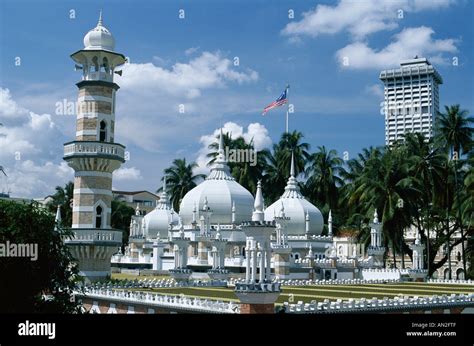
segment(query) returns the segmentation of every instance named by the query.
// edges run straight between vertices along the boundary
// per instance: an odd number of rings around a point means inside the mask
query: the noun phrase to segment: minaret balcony
[[[72,141],[64,144],[64,158],[65,160],[77,157],[97,157],[115,160],[125,162],[125,148],[122,144],[96,141]]]
[[[88,244],[95,245],[118,246],[122,245],[122,232],[114,230],[92,229],[72,229],[72,236],[64,240],[67,245],[83,245]]]
[[[113,74],[110,72],[96,71],[98,72],[89,72],[85,74],[84,73],[83,80],[88,81],[102,81],[113,82]]]

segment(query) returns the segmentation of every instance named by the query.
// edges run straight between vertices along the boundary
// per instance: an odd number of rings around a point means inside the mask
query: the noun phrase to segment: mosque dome
[[[289,235],[304,235],[306,232],[306,219],[309,218],[309,234],[314,235],[320,235],[322,232],[324,223],[322,214],[319,209],[307,200],[305,198],[301,193],[294,173],[294,169],[293,154],[291,164],[290,177],[284,192],[280,199],[275,202],[267,208],[266,208],[264,213],[265,221],[273,221],[276,215],[278,217],[283,210],[284,216],[290,218],[286,224],[286,233]]]
[[[218,155],[211,169],[209,176],[200,184],[187,193],[183,198],[180,205],[180,216],[184,224],[188,224],[194,221],[198,222],[204,206],[206,205],[211,209],[210,219],[210,223],[231,224],[233,221],[238,224],[242,222],[251,220],[253,208],[254,199],[251,193],[237,182],[231,175],[224,155],[223,144],[222,130],[221,130]]]
[[[155,209],[144,216],[144,225],[146,230],[147,238],[154,239],[158,237],[161,239],[166,239],[168,236],[168,230],[171,223],[175,225],[179,223],[179,217],[170,204],[168,196],[166,192],[166,179],[163,185],[163,190],[161,194],[160,193],[160,198]]]
[[[84,49],[89,50],[104,50],[113,51],[115,47],[115,40],[113,36],[109,30],[103,26],[102,21],[102,13],[100,13],[99,21],[96,27],[91,30],[85,35],[84,40]]]

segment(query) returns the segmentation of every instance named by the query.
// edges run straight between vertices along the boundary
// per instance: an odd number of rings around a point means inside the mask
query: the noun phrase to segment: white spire
[[[295,175],[294,158],[294,153],[292,150],[291,160],[290,173],[290,177],[294,177]]]
[[[216,234],[215,239],[220,240],[222,239],[221,232],[221,230],[220,223],[218,223],[217,227],[216,231],[217,230]]]
[[[375,209],[374,214],[374,218],[373,222],[375,223],[379,223],[377,209]]]
[[[55,224],[56,222],[57,224],[61,222],[62,218],[61,215],[60,204],[59,206],[58,204],[57,209],[55,220]]]
[[[310,228],[310,218],[308,209],[306,209],[305,220],[305,233],[308,234],[309,234]]]
[[[219,138],[217,155],[212,165],[210,174],[205,180],[235,180],[230,173],[230,170],[228,166],[224,148],[224,137],[223,132],[221,127],[220,131]]]
[[[103,26],[102,19],[102,8],[100,11],[99,18],[97,26]]]
[[[332,210],[329,211],[328,222],[328,235],[331,236],[332,236],[333,231],[332,226]]]
[[[223,154],[224,150],[223,139],[223,135],[222,126],[220,129],[219,143],[218,152],[220,153],[222,152]]]
[[[135,215],[138,216],[140,215],[139,203],[137,203],[136,206],[135,211]]]
[[[55,225],[54,230],[57,231],[61,222],[62,219],[61,214],[60,205],[57,205],[57,209],[55,219]]]
[[[192,214],[192,223],[195,224],[196,222],[196,203],[194,202]]]
[[[257,188],[255,198],[254,207],[254,211],[252,215],[252,221],[264,221],[263,203],[263,195],[261,186],[261,182],[260,179],[257,183]]]
[[[162,209],[169,210],[173,209],[170,205],[170,203],[169,198],[167,192],[167,185],[166,174],[163,178],[163,182],[162,191],[159,196],[160,196],[160,198],[157,203],[156,208],[158,209]]]
[[[232,217],[231,222],[234,223],[235,223],[236,217],[236,212],[235,201],[232,201],[232,205],[231,212]]]
[[[284,198],[297,198],[302,199],[304,198],[300,191],[295,175],[295,173],[294,152],[292,150],[290,169],[290,176],[288,180],[287,184],[285,188],[285,191],[281,197]]]

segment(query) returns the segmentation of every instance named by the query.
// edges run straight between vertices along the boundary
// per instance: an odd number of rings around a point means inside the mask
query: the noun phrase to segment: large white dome
[[[309,216],[309,234],[314,235],[320,235],[322,232],[324,223],[322,214],[318,208],[305,199],[301,193],[294,174],[293,157],[292,159],[290,177],[284,192],[281,198],[265,209],[265,221],[273,221],[275,216],[279,216],[283,206],[285,216],[291,218],[286,224],[286,234],[291,235],[304,235],[306,232],[306,217]]]
[[[250,221],[252,217],[254,199],[251,193],[246,189],[235,181],[235,179],[231,176],[225,159],[222,141],[222,132],[219,147],[219,153],[214,163],[210,173],[206,180],[187,193],[182,200],[180,206],[180,216],[184,224],[190,224],[193,220],[193,210],[196,210],[196,220],[198,223],[204,205],[206,200],[209,208],[211,209],[210,222],[214,224],[232,224],[232,208],[235,207],[235,222],[240,223],[244,221]]]
[[[160,193],[160,198],[155,209],[144,216],[144,224],[146,232],[146,237],[149,239],[154,239],[158,237],[158,235],[160,239],[166,239],[168,236],[168,231],[170,223],[175,225],[179,223],[179,218],[177,214],[173,209],[169,202],[168,196],[166,192],[166,180],[163,186],[163,190],[161,194]]]
[[[102,50],[106,50],[113,51],[115,47],[115,40],[113,36],[109,30],[102,25],[102,14],[101,12],[97,26],[86,34],[84,38],[84,46],[86,50],[95,50],[93,49]]]

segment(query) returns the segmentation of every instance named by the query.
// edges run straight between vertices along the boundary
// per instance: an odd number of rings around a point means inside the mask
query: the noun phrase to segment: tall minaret
[[[111,230],[112,172],[120,167],[125,160],[124,146],[114,142],[115,114],[115,95],[119,87],[114,81],[114,73],[122,74],[114,69],[126,62],[125,56],[114,51],[115,41],[109,30],[103,26],[101,13],[96,27],[89,31],[84,38],[84,48],[72,54],[76,70],[82,70],[82,80],[76,84],[79,89],[76,123],[76,140],[64,144],[64,158],[75,171],[72,226],[76,238],[67,242],[72,248],[72,252],[78,261],[81,273],[92,281],[102,278],[110,274],[110,257],[121,244],[121,232]]]

